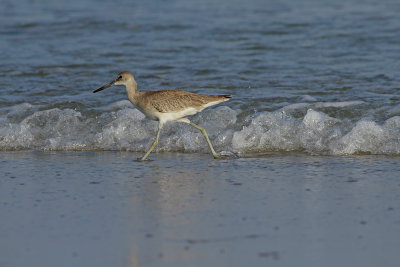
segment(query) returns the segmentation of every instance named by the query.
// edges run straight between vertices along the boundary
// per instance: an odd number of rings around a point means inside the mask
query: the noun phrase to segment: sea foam
[[[364,119],[354,122],[344,119],[333,118],[322,112],[309,108],[302,118],[294,117],[285,108],[272,112],[262,112],[252,116],[243,116],[242,110],[234,110],[224,105],[213,109],[208,109],[190,118],[193,122],[203,126],[207,131],[216,150],[241,154],[279,152],[300,152],[319,155],[340,155],[365,154],[400,155],[400,116],[394,116],[381,123]],[[103,110],[92,111],[86,114],[70,109],[58,109],[38,110],[30,104],[20,105],[0,118],[0,151],[25,149],[46,150],[117,150],[145,152],[152,143],[156,134],[158,123],[150,120],[126,102],[122,102],[111,105]],[[206,153],[209,149],[201,133],[196,129],[184,123],[167,123],[162,130],[159,144],[154,151],[159,152],[197,152]]]

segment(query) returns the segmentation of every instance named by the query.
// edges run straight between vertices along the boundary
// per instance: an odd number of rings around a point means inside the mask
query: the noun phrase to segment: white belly
[[[158,118],[162,124],[163,123],[170,121],[174,121],[178,120],[187,116],[193,115],[200,111],[202,111],[192,107],[190,107],[176,112],[158,113]]]
[[[163,124],[169,121],[177,121],[188,116],[193,115],[203,110],[204,108],[215,105],[224,101],[217,101],[211,102],[201,107],[188,107],[179,111],[173,112],[167,112],[163,113],[153,109],[143,109],[139,106],[135,107],[139,110],[149,118],[153,120],[157,120],[161,123]]]

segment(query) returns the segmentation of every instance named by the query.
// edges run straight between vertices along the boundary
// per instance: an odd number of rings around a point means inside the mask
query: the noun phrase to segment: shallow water
[[[0,46],[0,150],[113,150],[146,151],[155,135],[156,123],[147,121],[128,103],[123,88],[112,88],[95,95],[91,91],[113,79],[119,71],[128,70],[134,73],[141,90],[175,88],[200,93],[235,95],[232,100],[193,118],[195,122],[204,125],[217,149],[241,154],[296,151],[320,155],[373,154],[400,155],[399,57],[400,51],[399,19],[400,5],[399,1],[344,1],[338,4],[327,1],[257,1],[152,1],[136,2],[120,0],[112,3],[104,1],[44,1],[40,2],[4,0],[0,13],[1,33]],[[186,126],[176,125],[165,129],[157,151],[180,152],[206,152],[207,148],[200,133]]]
[[[2,216],[0,227],[0,266],[239,266],[389,266],[398,266],[398,249],[400,245],[400,168],[397,157],[378,156],[348,157],[327,156],[323,157],[307,156],[303,154],[275,154],[231,160],[214,160],[207,155],[170,153],[154,154],[154,161],[144,163],[135,161],[139,154],[128,152],[26,152],[4,152],[0,154],[0,162],[3,176],[0,180],[0,212]]]
[[[400,145],[399,63],[400,47],[400,1],[351,0],[334,3],[328,0],[234,1],[174,1],[57,1],[3,0],[0,12],[0,108],[0,266],[264,266],[398,266],[400,222],[399,165]],[[187,125],[177,123],[165,125],[151,161],[142,163],[135,161],[150,145],[156,133],[157,122],[148,120],[128,102],[124,88],[114,87],[97,94],[91,92],[115,78],[116,73],[126,70],[133,72],[141,90],[178,89],[207,94],[233,94],[231,100],[191,117],[192,121],[205,127],[217,151],[238,156],[222,160],[213,160],[201,133]]]

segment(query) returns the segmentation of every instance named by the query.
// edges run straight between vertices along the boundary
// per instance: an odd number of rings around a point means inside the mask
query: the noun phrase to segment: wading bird
[[[96,90],[92,93],[96,93],[114,85],[124,85],[130,102],[147,117],[153,120],[159,121],[158,130],[154,141],[150,148],[140,160],[144,161],[155,147],[158,143],[161,129],[164,124],[169,121],[182,122],[189,124],[201,131],[205,138],[215,159],[220,157],[215,151],[210,141],[205,129],[191,122],[187,117],[188,116],[193,115],[208,107],[227,101],[231,98],[231,95],[209,95],[199,94],[178,90],[169,90],[147,91],[142,92],[138,91],[136,82],[133,75],[129,72],[123,72],[118,75],[116,79]]]

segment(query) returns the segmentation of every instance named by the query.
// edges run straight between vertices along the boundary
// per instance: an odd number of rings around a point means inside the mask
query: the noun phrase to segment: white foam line
[[[344,107],[358,105],[364,104],[366,102],[360,101],[346,101],[344,102],[321,102],[315,103],[315,107],[319,108],[324,107],[335,107],[339,108]]]

